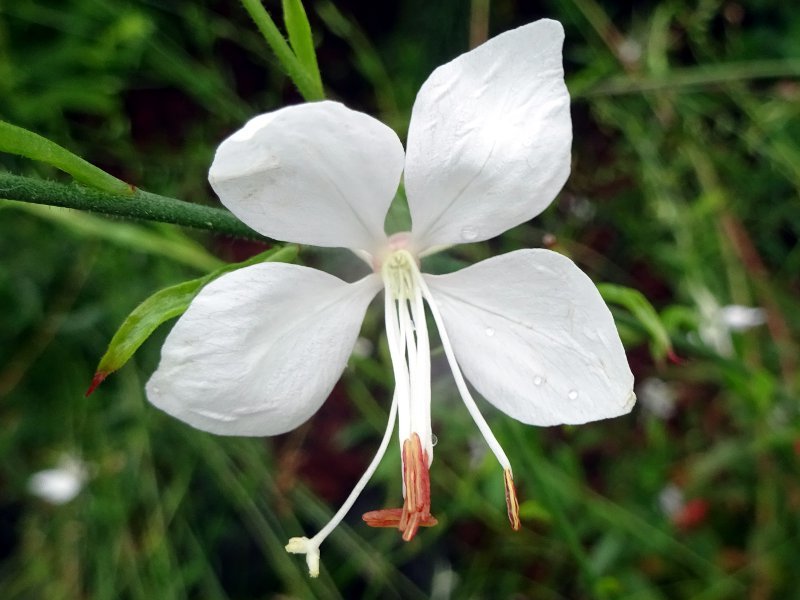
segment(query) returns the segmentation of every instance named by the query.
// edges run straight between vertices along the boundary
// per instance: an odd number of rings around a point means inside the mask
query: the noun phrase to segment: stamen
[[[418,432],[421,437],[423,448],[428,454],[429,468],[433,458],[433,448],[431,424],[431,387],[430,346],[422,296],[419,286],[414,287],[414,298],[409,303],[411,307],[411,316],[416,328],[416,357],[411,385],[414,400],[411,409],[412,430]]]
[[[415,280],[428,304],[437,327],[445,354],[451,369],[458,390],[466,407],[484,438],[500,464],[506,470],[511,470],[511,465],[505,453],[480,412],[467,386],[456,359],[440,312],[424,279],[419,272],[415,270]]]
[[[507,507],[507,512],[510,523],[513,530],[516,531],[520,530],[521,524],[519,514],[519,504],[516,489],[513,480],[513,476],[510,469],[504,469],[504,475],[505,495]]]
[[[408,368],[405,357],[405,342],[400,325],[397,303],[392,297],[387,286],[385,293],[385,326],[395,382],[395,397],[398,403],[398,428],[401,441],[409,436],[411,431],[410,416],[410,385]]]
[[[468,411],[500,464],[504,470],[507,510],[512,529],[517,530],[521,527],[519,516],[519,505],[510,463],[505,453],[480,412],[471,394],[455,357],[441,314],[425,281],[420,272],[414,269],[415,282],[427,302],[439,332],[443,348],[454,377],[456,385]]]
[[[411,437],[404,442],[402,451],[403,463],[403,473],[405,488],[405,499],[403,508],[382,509],[365,513],[362,517],[366,524],[372,527],[395,527],[402,533],[403,541],[409,541],[415,537],[419,527],[428,527],[436,525],[438,521],[430,514],[430,491],[429,468],[427,453],[422,448],[418,433],[412,433]]]

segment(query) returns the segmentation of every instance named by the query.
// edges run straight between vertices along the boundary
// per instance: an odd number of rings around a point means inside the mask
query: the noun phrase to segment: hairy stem
[[[71,208],[126,218],[167,223],[211,231],[235,237],[250,239],[264,239],[261,235],[246,226],[227,210],[200,205],[139,190],[130,195],[118,195],[90,188],[77,184],[65,184],[4,173],[0,173],[0,198],[15,201]]]

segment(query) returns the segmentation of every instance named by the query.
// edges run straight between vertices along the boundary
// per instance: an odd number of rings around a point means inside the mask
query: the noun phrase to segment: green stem
[[[263,239],[263,237],[245,225],[227,210],[199,205],[139,190],[131,195],[114,194],[76,184],[65,184],[4,173],[0,173],[0,198],[15,201],[71,208],[126,218],[167,223],[211,231],[236,237],[250,239]]]

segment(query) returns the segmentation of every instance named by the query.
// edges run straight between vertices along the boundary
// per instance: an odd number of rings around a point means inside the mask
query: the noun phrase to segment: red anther
[[[419,527],[431,527],[439,522],[430,514],[430,487],[428,454],[422,448],[418,434],[412,433],[411,437],[404,442],[402,451],[403,463],[403,475],[405,487],[405,500],[402,508],[384,509],[365,513],[361,518],[371,527],[396,527],[402,534],[402,538],[406,541],[413,539]]]
[[[382,509],[368,512],[363,514],[362,518],[367,525],[371,527],[390,527],[394,528],[398,527],[403,512],[403,508],[394,508],[390,509]]]
[[[106,371],[97,371],[94,375],[89,387],[85,393],[85,397],[90,396],[95,390],[104,380],[110,373]]]
[[[362,519],[369,527],[384,528],[399,528],[399,525],[403,511],[403,508],[391,508],[389,509],[383,509],[367,512],[362,515]],[[438,520],[430,514],[426,519],[419,521],[419,527],[431,527],[438,524]]]

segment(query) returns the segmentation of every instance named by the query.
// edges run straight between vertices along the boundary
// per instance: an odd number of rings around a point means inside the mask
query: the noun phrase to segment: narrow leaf
[[[269,14],[259,0],[240,0],[248,12],[275,55],[284,71],[290,78],[306,101],[320,100],[324,98],[324,92],[321,85],[317,83],[298,58],[280,32]]]
[[[674,358],[671,341],[668,333],[655,309],[642,293],[632,288],[605,283],[597,286],[602,296],[606,302],[621,306],[629,311],[650,337],[650,344],[651,352],[656,359],[660,360],[667,356]]]
[[[142,225],[122,222],[107,219],[83,212],[56,207],[0,200],[0,207],[11,207],[59,225],[78,236],[101,239],[136,252],[149,253],[166,257],[173,261],[187,265],[205,272],[211,272],[227,264],[211,254],[200,244],[185,236],[167,236]]]
[[[186,281],[163,289],[150,296],[132,311],[114,335],[105,354],[100,360],[91,384],[86,393],[87,397],[111,373],[117,370],[127,362],[141,345],[162,323],[185,312],[194,298],[205,285],[225,273],[244,267],[263,262],[291,262],[296,258],[298,251],[297,246],[290,245],[285,247],[269,250],[246,261],[227,265],[206,276]]]
[[[318,87],[322,90],[322,83],[317,61],[311,28],[301,0],[282,0],[284,23],[292,50],[299,61]]]
[[[4,121],[0,121],[0,151],[7,152],[49,164],[69,174],[76,180],[84,184],[110,193],[131,196],[135,190],[128,184],[109,174],[74,154],[61,146],[37,134]]]

